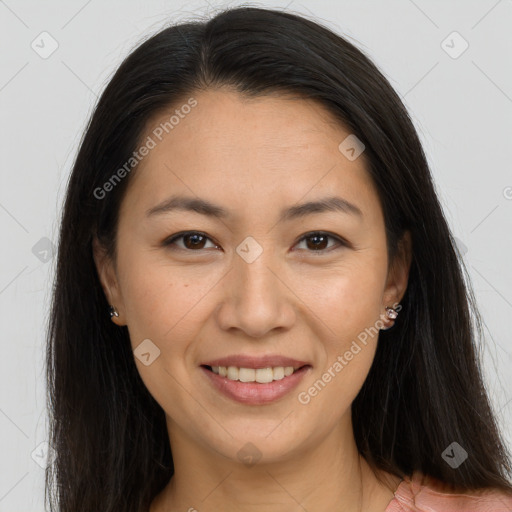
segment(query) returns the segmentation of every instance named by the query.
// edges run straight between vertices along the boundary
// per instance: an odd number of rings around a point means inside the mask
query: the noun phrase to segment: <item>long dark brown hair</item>
[[[209,20],[190,22],[166,28],[139,45],[122,63],[101,96],[85,132],[69,180],[61,224],[56,275],[48,333],[47,374],[50,444],[57,455],[46,471],[46,497],[52,511],[71,512],[143,512],[175,473],[163,410],[148,392],[137,371],[127,329],[113,324],[108,316],[108,306],[95,268],[91,244],[95,234],[114,259],[119,206],[134,169],[102,200],[95,193],[138,149],[146,124],[156,113],[201,90],[225,86],[247,96],[289,92],[318,101],[364,143],[368,167],[383,207],[389,255],[392,260],[405,229],[411,232],[413,252],[408,287],[401,303],[403,308],[393,328],[381,332],[375,358],[366,381],[352,405],[354,433],[358,449],[371,466],[402,477],[417,470],[463,489],[495,487],[512,492],[510,458],[502,439],[485,390],[477,349],[482,339],[482,326],[467,274],[435,192],[424,151],[404,105],[385,77],[361,50],[323,26],[295,14],[269,9],[245,7],[224,10]],[[454,471],[444,460],[441,453],[455,440],[470,454],[467,460]]]

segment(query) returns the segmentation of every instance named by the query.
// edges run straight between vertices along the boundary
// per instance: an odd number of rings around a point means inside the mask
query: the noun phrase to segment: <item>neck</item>
[[[238,460],[236,447],[233,456],[227,456],[219,450],[205,448],[168,418],[168,426],[175,472],[168,485],[153,501],[149,512],[199,511],[208,512],[229,509],[241,512],[255,512],[263,510],[270,512],[296,512],[299,507],[317,512],[339,511],[350,512],[384,512],[401,478],[380,471],[384,483],[380,482],[375,474],[358,452],[353,435],[350,418],[347,424],[342,423],[324,439],[312,439],[308,446],[303,446],[293,451],[265,458],[263,453],[257,463],[249,465]]]

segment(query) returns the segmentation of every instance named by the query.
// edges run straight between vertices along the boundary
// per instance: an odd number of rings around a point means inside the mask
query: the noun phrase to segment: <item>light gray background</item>
[[[223,5],[235,6],[240,2],[124,1],[0,1],[0,126],[1,156],[0,223],[2,238],[0,277],[0,309],[2,328],[0,367],[0,512],[43,511],[43,469],[36,461],[44,465],[46,433],[44,367],[45,330],[55,261],[42,238],[57,240],[59,214],[66,183],[83,129],[100,92],[124,56],[143,38],[170,23],[217,12]],[[288,1],[281,3],[261,2],[250,5],[285,7],[327,24],[330,28],[346,36],[372,58],[402,96],[420,134],[449,221],[463,251],[487,329],[482,353],[488,387],[508,444],[512,447],[512,341],[509,322],[512,315],[512,269],[510,265],[512,220],[512,177],[510,159],[512,127],[512,0],[453,1],[399,0],[387,1]],[[38,36],[45,30],[58,42],[58,49],[45,60],[31,48],[32,42],[50,49],[50,40]],[[463,46],[452,32],[457,31],[470,46],[456,59],[445,51],[458,52]]]

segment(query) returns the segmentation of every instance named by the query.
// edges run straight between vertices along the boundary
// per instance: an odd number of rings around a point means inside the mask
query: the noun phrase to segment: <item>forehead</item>
[[[227,201],[234,207],[264,209],[278,203],[293,203],[305,196],[310,200],[336,192],[352,202],[375,202],[375,193],[371,179],[367,171],[364,152],[352,161],[338,147],[352,134],[324,107],[313,100],[296,97],[277,95],[248,98],[235,92],[223,90],[209,90],[195,93],[154,116],[147,125],[142,138],[143,142],[151,139],[153,147],[138,165],[131,179],[127,200],[151,207],[177,191],[204,197],[216,196],[217,202]]]

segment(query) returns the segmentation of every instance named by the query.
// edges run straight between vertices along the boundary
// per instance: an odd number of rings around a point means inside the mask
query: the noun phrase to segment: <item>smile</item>
[[[294,389],[309,371],[312,367],[308,365],[301,366],[300,368],[288,367],[246,368],[201,365],[201,369],[213,387],[225,396],[240,403],[254,405],[261,405],[270,403],[282,398]]]

